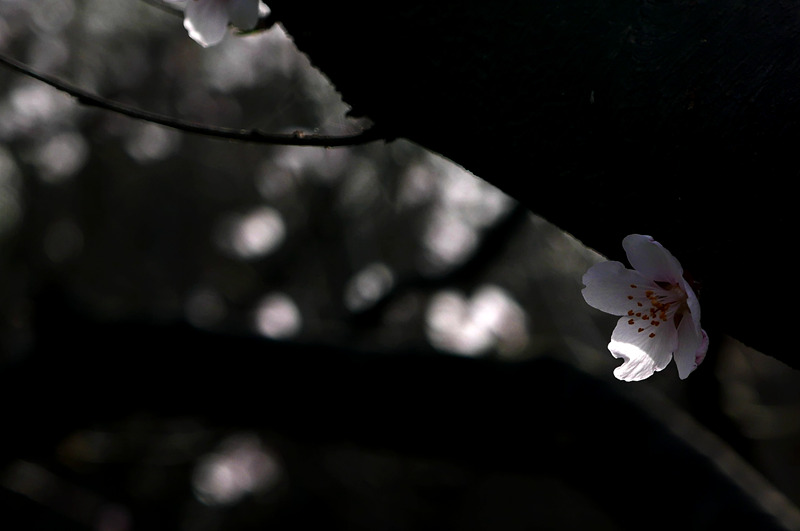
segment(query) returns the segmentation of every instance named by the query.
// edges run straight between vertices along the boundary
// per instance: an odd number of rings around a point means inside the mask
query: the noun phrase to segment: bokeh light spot
[[[48,131],[52,131],[53,127],[75,112],[76,106],[65,96],[49,86],[31,81],[23,81],[11,90],[8,96],[8,111],[3,112],[3,126],[4,136],[8,136],[8,132],[12,131],[16,135],[38,136],[41,132],[36,127],[46,127]]]
[[[470,299],[459,293],[451,290],[440,291],[430,301],[426,316],[426,333],[431,344],[436,348],[448,352],[468,356],[478,356],[494,350],[501,354],[510,355],[518,353],[528,344],[527,319],[525,312],[505,291],[495,285],[486,285],[479,288]]]
[[[479,240],[477,231],[458,217],[446,211],[437,210],[434,214],[423,235],[423,258],[420,268],[421,272],[428,275],[438,275],[446,272],[464,261],[477,246]]]
[[[181,135],[175,131],[152,123],[144,123],[132,128],[130,136],[125,141],[126,152],[139,163],[144,164],[165,159],[177,150],[181,141]]]
[[[429,305],[426,317],[428,338],[432,345],[438,349],[448,352],[468,356],[476,356],[487,353],[493,345],[493,338],[488,328],[479,325],[470,319],[469,312],[469,301],[462,295],[453,291],[447,290],[440,292],[433,297]]]
[[[374,263],[367,266],[352,277],[348,282],[345,288],[344,299],[345,304],[348,309],[355,312],[364,310],[372,306],[387,294],[394,285],[394,276],[390,268],[382,263]]]
[[[283,219],[280,213],[274,208],[263,206],[247,214],[230,216],[223,221],[218,234],[217,243],[224,249],[241,258],[248,259],[260,258],[269,254],[277,249],[285,239],[286,231]]]
[[[54,136],[36,149],[34,157],[40,178],[45,182],[52,184],[60,183],[71,177],[83,167],[87,160],[90,148],[88,144],[82,135],[73,131],[65,131]]]
[[[273,293],[263,298],[258,305],[255,318],[257,331],[268,338],[281,339],[293,336],[299,332],[302,326],[302,317],[299,309],[292,299],[283,293]]]
[[[265,447],[256,435],[250,434],[238,434],[229,437],[223,441],[215,451],[201,458],[195,468],[192,479],[192,488],[197,499],[207,505],[229,505],[240,501],[245,495],[258,491],[270,490],[278,483],[282,474],[281,467],[273,451]]]

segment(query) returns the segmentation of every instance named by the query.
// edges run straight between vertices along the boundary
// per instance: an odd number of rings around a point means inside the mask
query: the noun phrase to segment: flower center
[[[656,282],[658,289],[642,289],[633,283],[629,286],[635,291],[627,297],[631,302],[635,302],[636,306],[627,312],[629,325],[636,326],[638,334],[649,330],[648,337],[652,338],[656,336],[655,328],[673,318],[676,329],[688,307],[686,303],[688,296],[681,286],[663,282]]]

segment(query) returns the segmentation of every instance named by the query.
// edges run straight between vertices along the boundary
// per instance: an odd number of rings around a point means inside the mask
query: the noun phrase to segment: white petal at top
[[[629,261],[633,268],[640,272],[646,277],[656,281],[668,282],[675,285],[681,285],[683,278],[683,270],[681,265],[672,254],[650,236],[631,234],[623,239],[622,245],[626,252]]]
[[[185,10],[184,26],[193,40],[205,47],[211,46],[221,42],[226,33],[229,20],[228,0],[188,0]]]

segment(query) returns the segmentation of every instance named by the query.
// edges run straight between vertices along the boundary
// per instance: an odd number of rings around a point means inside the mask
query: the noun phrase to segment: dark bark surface
[[[531,209],[611,258],[625,260],[620,241],[628,233],[650,234],[672,251],[702,288],[703,322],[711,337],[723,331],[794,367],[800,366],[789,334],[777,332],[793,317],[794,301],[778,277],[793,257],[795,195],[790,187],[797,176],[798,104],[800,100],[800,16],[796,2],[769,0],[761,2],[687,0],[516,2],[412,2],[386,9],[384,5],[355,2],[319,3],[311,9],[301,3],[276,0],[269,5],[304,53],[330,78],[356,113],[369,116],[389,136],[406,137],[442,154],[514,196]]]

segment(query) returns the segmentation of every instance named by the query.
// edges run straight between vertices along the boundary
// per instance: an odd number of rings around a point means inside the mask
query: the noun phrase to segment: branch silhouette
[[[269,133],[256,129],[240,129],[211,126],[144,110],[102,97],[52,76],[36,71],[27,65],[16,60],[0,54],[0,65],[44,83],[75,98],[80,104],[113,112],[137,119],[161,125],[185,132],[211,137],[242,142],[291,146],[337,147],[361,145],[378,140],[388,140],[374,126],[356,133],[345,135],[323,135],[297,131],[290,133]]]

